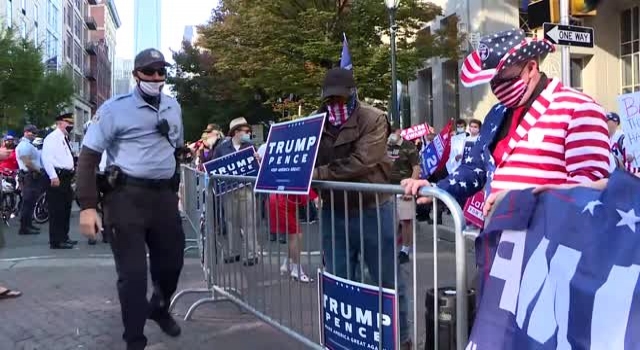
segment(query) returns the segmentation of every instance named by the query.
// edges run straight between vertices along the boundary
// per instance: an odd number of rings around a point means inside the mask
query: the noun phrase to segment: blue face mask
[[[241,141],[244,142],[251,142],[251,135],[246,133],[241,135]]]

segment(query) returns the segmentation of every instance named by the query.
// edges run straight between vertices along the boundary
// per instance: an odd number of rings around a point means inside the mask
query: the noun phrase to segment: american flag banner
[[[448,159],[450,148],[451,139],[450,134],[453,122],[452,119],[435,138],[431,143],[422,149],[420,153],[421,179],[427,179],[431,174],[444,167]]]
[[[511,191],[500,202],[482,234],[499,238],[496,254],[486,279],[467,350],[548,349],[640,349],[640,286],[638,282],[640,274],[640,198],[637,194],[640,189],[640,179],[624,171],[615,171],[611,177],[604,191],[583,187],[561,190],[551,190],[535,196],[530,190]]]

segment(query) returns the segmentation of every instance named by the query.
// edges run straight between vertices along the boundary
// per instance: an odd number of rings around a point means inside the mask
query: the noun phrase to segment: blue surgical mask
[[[244,142],[251,142],[251,135],[246,133],[241,135],[241,141]]]

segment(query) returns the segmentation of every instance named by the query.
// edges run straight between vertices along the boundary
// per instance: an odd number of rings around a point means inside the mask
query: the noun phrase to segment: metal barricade
[[[183,214],[187,221],[195,232],[200,235],[201,218],[204,212],[204,195],[206,190],[204,182],[204,173],[183,164],[181,168],[181,174],[180,195]],[[201,238],[189,238],[185,240],[185,253],[192,250],[198,250],[202,253]]]
[[[404,192],[400,186],[390,185],[338,182],[314,182],[312,186],[321,198],[317,221],[313,217],[312,201],[306,196],[253,193],[254,177],[216,175],[211,178],[207,189],[204,255],[208,296],[193,303],[184,318],[189,320],[200,304],[230,301],[310,348],[323,349],[320,327],[320,312],[318,269],[326,268],[328,272],[345,279],[357,281],[383,288],[396,290],[396,321],[398,336],[396,348],[400,350],[401,337],[413,339],[413,349],[425,348],[421,309],[422,299],[430,286],[437,292],[443,275],[456,288],[455,309],[455,349],[465,349],[468,337],[467,262],[463,227],[464,221],[461,208],[449,194],[435,187],[421,188],[421,195],[436,197],[451,210],[454,227],[455,248],[453,253],[439,252],[441,235],[436,224],[432,227],[430,248],[425,251],[417,248],[426,233],[413,218],[413,248],[411,265],[398,265],[396,237],[398,229],[397,204]],[[433,314],[433,346],[426,344],[427,349],[438,349],[439,316],[437,311]],[[227,192],[214,194],[212,183],[219,180],[226,183]],[[172,308],[183,295],[194,292],[187,290],[176,294],[171,303]],[[304,207],[305,223],[299,224],[298,208]],[[192,200],[193,193],[185,185],[185,203]],[[433,298],[433,310],[438,310],[438,298]],[[437,201],[433,201],[433,213],[437,212]],[[302,278],[302,271],[315,282]],[[441,257],[447,264],[438,264]],[[382,307],[382,297],[380,293],[380,311]],[[403,287],[407,281],[411,288]],[[431,274],[433,279],[424,278]]]

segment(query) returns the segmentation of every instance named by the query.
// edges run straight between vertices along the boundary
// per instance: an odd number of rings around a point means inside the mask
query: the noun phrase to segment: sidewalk
[[[108,244],[99,243],[95,246],[88,246],[77,232],[77,213],[73,213],[71,238],[81,241],[75,250],[49,250],[47,227],[43,225],[41,234],[36,236],[17,236],[17,227],[3,228],[8,246],[0,251],[0,283],[24,292],[20,298],[0,301],[0,320],[4,321],[0,328],[0,349],[5,350],[69,350],[73,349],[112,350],[125,349],[124,343],[121,339],[122,325],[116,289],[116,275]],[[179,338],[171,338],[163,334],[154,322],[149,322],[146,329],[150,350],[249,349],[303,349],[299,344],[249,314],[241,314],[237,307],[229,303],[222,303],[199,308],[190,322],[182,321],[187,308],[198,296],[183,298],[174,310],[184,332]],[[204,286],[198,259],[185,259],[185,264],[179,288],[200,288]]]
[[[0,284],[23,291],[21,298],[0,301],[0,319],[6,322],[0,326],[0,350],[62,350],[81,349],[112,350],[125,349],[121,338],[122,326],[116,288],[116,274],[109,246],[100,242],[90,247],[77,231],[77,212],[73,212],[71,238],[81,241],[73,250],[49,250],[47,226],[43,226],[41,235],[17,236],[17,227],[5,228],[6,247],[0,251]],[[181,321],[189,307],[199,296],[186,296],[180,300],[174,311],[183,329],[182,337],[174,339],[163,334],[153,322],[149,322],[146,331],[150,350],[249,349],[304,349],[304,347],[279,331],[229,303],[206,304],[197,309],[190,322]],[[290,281],[279,274],[280,260],[276,254],[263,257],[260,264],[251,268],[242,268],[241,264],[226,265],[219,276],[222,283],[241,292],[254,307],[315,340],[318,336],[317,283],[305,285]],[[417,299],[411,302],[417,309],[418,332],[424,331],[424,294],[433,284],[432,227],[420,223],[417,246]],[[441,285],[452,285],[455,277],[453,245],[447,242],[451,236],[445,229],[439,232],[442,251],[438,258],[438,268]],[[197,255],[194,251],[187,256],[178,289],[204,287],[202,271]],[[307,272],[315,271],[321,265],[321,256],[314,255],[302,259]],[[402,272],[407,276],[408,290],[412,290],[411,265],[403,265]],[[416,349],[424,348],[424,334],[415,340]],[[469,256],[467,262],[471,268],[473,259]],[[190,229],[185,220],[186,233]],[[276,249],[283,248],[276,244]]]

